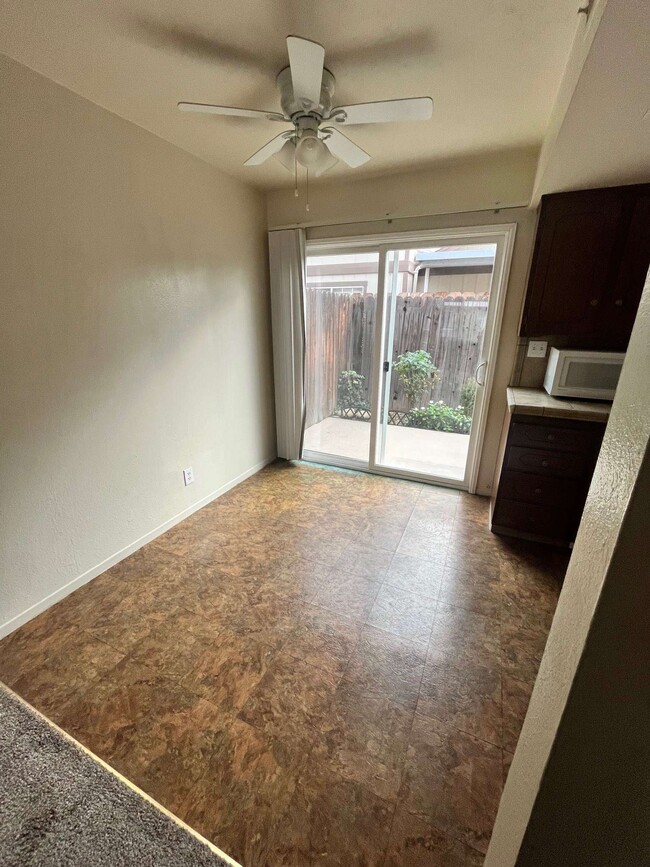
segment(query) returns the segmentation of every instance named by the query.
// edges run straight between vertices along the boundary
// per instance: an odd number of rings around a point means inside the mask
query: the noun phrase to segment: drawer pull
[[[549,464],[548,460],[543,460],[542,459],[541,464],[544,467],[548,467],[549,465]]]
[[[541,494],[543,491],[543,489],[539,487],[534,489],[534,493],[537,495]]]
[[[547,437],[547,441],[551,442],[555,440],[555,438],[554,434],[548,434]]]

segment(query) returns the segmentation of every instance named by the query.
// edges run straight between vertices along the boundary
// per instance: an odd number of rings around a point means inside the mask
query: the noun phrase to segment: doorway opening
[[[305,384],[306,412],[303,459],[474,490],[492,372],[492,357],[498,335],[514,226],[429,233],[425,236],[397,236],[380,245],[376,239],[360,239],[319,244],[307,242],[305,316],[306,332]]]

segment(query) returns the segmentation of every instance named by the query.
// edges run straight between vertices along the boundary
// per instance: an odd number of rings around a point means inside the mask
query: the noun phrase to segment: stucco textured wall
[[[647,531],[650,508],[650,377],[650,278],[644,291],[595,473],[548,641],[501,803],[484,867],[549,867],[561,864],[572,867],[650,865],[648,770],[650,765],[647,733],[650,726],[650,579],[650,538]]]

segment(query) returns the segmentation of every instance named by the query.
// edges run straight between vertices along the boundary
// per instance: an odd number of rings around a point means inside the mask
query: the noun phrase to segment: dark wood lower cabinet
[[[491,530],[496,533],[521,537],[564,546],[569,545],[575,537],[600,448],[605,428],[605,422],[579,421],[537,416],[513,415],[509,424],[497,490],[492,505]]]

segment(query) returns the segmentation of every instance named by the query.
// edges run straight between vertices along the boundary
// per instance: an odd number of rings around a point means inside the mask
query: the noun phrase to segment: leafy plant
[[[367,404],[365,400],[365,376],[353,370],[344,370],[339,373],[337,385],[337,409],[365,408]]]
[[[476,396],[477,386],[476,379],[471,378],[466,381],[461,390],[460,401],[460,406],[467,417],[472,418]]]
[[[432,387],[439,379],[438,370],[432,361],[431,355],[425,350],[409,351],[399,356],[394,366],[411,406],[415,405],[426,391]]]
[[[426,407],[412,409],[408,414],[405,421],[406,425],[412,427],[431,430],[468,434],[471,427],[471,418],[466,415],[460,407],[455,409],[446,405],[442,401],[436,402],[431,401]]]

